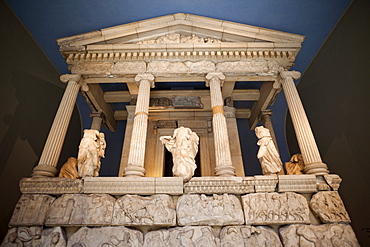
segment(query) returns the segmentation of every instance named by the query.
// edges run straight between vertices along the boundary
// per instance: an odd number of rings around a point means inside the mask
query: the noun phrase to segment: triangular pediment
[[[201,49],[205,50],[209,49],[224,50],[243,50],[247,51],[248,47],[252,50],[268,50],[281,47],[291,52],[295,55],[299,52],[304,36],[283,32],[232,22],[189,14],[181,13],[169,15],[103,29],[87,33],[59,39],[57,41],[61,49],[62,54],[66,57],[72,53],[106,52],[147,51],[161,51],[173,48],[174,51],[191,48],[195,51]],[[173,42],[174,37],[179,41]]]

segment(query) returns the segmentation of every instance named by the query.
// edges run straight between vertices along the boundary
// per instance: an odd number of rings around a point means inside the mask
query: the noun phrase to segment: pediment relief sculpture
[[[138,42],[137,44],[148,44],[169,43],[220,43],[223,42],[219,39],[209,37],[203,38],[193,34],[186,36],[182,36],[181,34],[177,33],[172,33],[161,36],[160,36],[154,39],[150,39]]]

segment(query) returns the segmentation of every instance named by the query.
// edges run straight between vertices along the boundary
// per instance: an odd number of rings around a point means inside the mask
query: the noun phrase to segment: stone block
[[[256,175],[255,177],[254,175],[255,183],[255,192],[275,192],[276,190],[276,186],[278,182],[278,180],[277,175]]]
[[[155,193],[157,194],[161,194],[178,195],[183,194],[183,183],[184,185],[183,178],[181,177],[156,177],[155,180]]]
[[[340,184],[342,180],[339,175],[335,174],[325,174],[327,175],[323,175],[323,176],[325,180],[334,191],[337,191],[339,189],[340,185]]]
[[[83,227],[73,234],[68,241],[68,247],[83,246],[132,246],[139,247],[143,246],[143,234],[139,231],[130,229],[122,226],[120,227],[109,227],[91,228]]]
[[[278,175],[278,192],[291,192],[308,193],[312,193],[317,191],[316,179],[316,175]]]
[[[48,195],[32,194],[23,194],[16,205],[16,206],[9,224],[11,226],[42,226],[44,223],[48,213],[51,205],[55,199],[54,197]]]
[[[145,73],[146,69],[146,63],[142,61],[136,61],[134,62],[118,62],[113,65],[111,69],[111,73],[114,74],[133,74],[135,75],[141,73]]]
[[[310,207],[315,215],[319,217],[322,222],[327,223],[351,223],[350,218],[339,195],[337,191],[323,191],[317,193],[313,195],[310,201]]]
[[[113,216],[112,225],[140,226],[176,226],[176,215],[175,206],[172,199],[169,195],[153,195],[149,197],[140,196],[134,195],[124,195],[116,200]]]
[[[242,196],[242,200],[246,224],[267,225],[275,224],[280,225],[299,223],[310,223],[309,216],[309,208],[306,200],[304,196],[292,192],[280,193],[263,193],[249,194]]]
[[[116,199],[113,197],[106,194],[91,194],[87,195],[83,194],[66,194],[55,200],[51,207],[46,220],[45,225],[50,226],[102,226],[110,225],[112,220],[113,210]]]
[[[254,177],[193,177],[188,183],[184,185],[185,193],[210,194],[221,194],[226,193],[235,194],[239,194],[254,193]]]
[[[155,179],[157,178],[151,177],[139,177],[135,178],[129,177],[85,177],[84,180],[84,187],[83,189],[84,193],[105,193],[113,195],[134,194],[144,195],[148,195],[155,194]]]
[[[342,224],[334,224],[314,225],[310,225],[295,224],[286,226],[279,229],[280,236],[282,240],[284,246],[349,246],[358,247],[360,246],[358,242],[354,232],[350,225]]]
[[[177,213],[178,225],[182,226],[189,225],[205,225],[218,226],[233,225],[244,224],[243,211],[239,199],[234,195],[225,194],[221,195],[214,194],[213,196],[200,195],[196,194],[185,194],[178,199],[177,206]]]
[[[42,235],[42,227],[40,226],[34,226],[32,227],[18,227],[10,228],[7,233],[1,245],[1,247],[22,246],[41,246],[40,243],[40,239]],[[63,247],[63,244],[59,246]],[[47,246],[49,245],[44,245]]]
[[[49,194],[53,195],[73,193],[81,193],[83,185],[82,180],[76,179],[65,178],[53,177],[41,177],[37,178],[22,178],[20,181],[20,191],[24,194],[32,193],[41,194]]]
[[[144,247],[161,246],[200,246],[215,247],[219,246],[219,239],[215,231],[212,227],[208,226],[187,226],[183,227],[170,228],[165,230],[149,231],[145,236]]]
[[[221,229],[220,236],[220,246],[224,247],[235,246],[274,246],[278,247],[283,246],[280,240],[278,233],[274,229],[270,227],[260,226],[255,227],[253,226],[227,226]]]

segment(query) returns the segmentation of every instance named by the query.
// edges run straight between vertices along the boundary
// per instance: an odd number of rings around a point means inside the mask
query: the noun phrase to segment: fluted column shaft
[[[230,148],[226,120],[224,114],[223,105],[223,100],[221,90],[221,86],[223,81],[225,77],[221,72],[216,72],[207,74],[206,79],[206,85],[210,87],[211,104],[212,108],[213,118],[213,127],[215,150],[216,161],[215,174],[218,176],[235,176],[235,169],[232,164]]]
[[[299,145],[305,165],[304,172],[308,174],[313,174],[320,175],[329,173],[327,165],[322,162],[320,154],[306,114],[302,103],[295,85],[293,79],[298,79],[300,76],[300,72],[294,71],[283,71],[280,75],[282,79],[281,81],[288,106],[294,128],[296,135],[297,141]]]
[[[80,87],[79,80],[80,82],[80,75],[73,75],[68,74],[60,76],[61,82],[66,82],[68,83],[61,101],[57,112],[55,117],[46,142],[42,153],[40,159],[39,164],[34,168],[32,176],[35,177],[43,176],[47,176],[51,177],[57,175],[57,169],[56,169],[67,131]]]
[[[147,131],[149,109],[150,93],[150,88],[154,86],[154,76],[151,74],[139,74],[134,78],[138,83],[139,88],[134,120],[129,154],[128,159],[128,165],[125,169],[125,176],[132,176],[137,177],[145,175],[144,161],[145,155],[145,151]]]

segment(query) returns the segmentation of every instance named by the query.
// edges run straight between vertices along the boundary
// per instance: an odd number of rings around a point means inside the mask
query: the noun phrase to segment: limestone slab
[[[339,195],[338,191],[322,191],[313,195],[310,203],[310,207],[314,213],[316,215],[320,218],[322,222],[327,223],[351,223],[350,218]]]
[[[84,187],[83,189],[84,193],[105,193],[114,195],[133,194],[146,195],[155,194],[155,177],[137,177],[133,178],[127,177],[90,177],[88,178],[84,178]]]
[[[317,191],[316,180],[316,176],[314,175],[278,175],[278,192],[293,192],[308,193],[312,193]]]
[[[51,205],[55,199],[54,197],[48,195],[32,194],[23,194],[17,203],[11,219],[9,225],[12,226],[42,226],[46,218]]]
[[[142,61],[137,61],[133,62],[117,62],[112,66],[111,71],[112,74],[135,74],[144,73],[146,70],[146,63]]]
[[[117,199],[114,207],[114,211],[113,216],[112,225],[141,226],[176,226],[176,215],[175,206],[172,199],[169,195],[161,195],[153,195],[149,197],[140,196],[134,195],[125,195]]]
[[[360,246],[358,242],[354,232],[350,225],[342,224],[334,224],[314,225],[310,225],[295,224],[286,226],[279,229],[280,236],[282,240],[284,246],[349,246],[358,247]]]
[[[276,190],[277,182],[278,184],[278,179],[277,175],[256,175],[255,177],[254,175],[255,185],[255,192],[273,192]]]
[[[221,195],[214,194],[213,196],[200,195],[196,194],[185,194],[178,199],[177,206],[177,213],[178,225],[182,226],[189,225],[205,225],[218,226],[231,225],[244,224],[243,211],[239,199],[234,195],[225,194]]]
[[[53,203],[48,214],[45,225],[50,226],[82,226],[86,225],[91,226],[101,226],[110,225],[112,220],[113,210],[116,199],[106,194],[64,194]]]
[[[272,247],[281,247],[283,246],[279,238],[278,234],[273,228],[262,226],[256,226],[258,227],[250,226],[227,226],[221,229],[220,236],[220,247],[239,246],[244,246],[263,247],[267,246]]]
[[[110,70],[113,63],[109,62],[80,62],[80,63],[73,65],[72,66],[70,69],[71,73],[76,74],[83,74],[106,75],[110,74]]]
[[[18,227],[10,228],[7,233],[1,245],[1,247],[22,246],[40,246],[40,240],[42,233],[42,227],[38,226],[34,226],[30,227]],[[57,247],[61,247],[64,245],[60,245]]]
[[[328,174],[323,176],[325,180],[333,190],[337,191],[339,189],[340,185],[340,184],[342,181],[342,180],[339,175],[335,174]]]
[[[184,186],[185,193],[210,194],[217,194],[226,193],[235,194],[239,194],[254,193],[254,177],[194,177],[186,184]]]
[[[157,194],[161,194],[178,195],[183,194],[183,183],[184,185],[183,178],[181,177],[156,177],[155,180],[155,193]]]
[[[219,246],[219,239],[215,231],[212,227],[208,226],[187,226],[183,227],[170,228],[166,230],[162,230],[152,231],[148,232],[145,237],[144,247],[170,246],[201,246],[214,247]]]
[[[84,227],[80,228],[77,232],[72,235],[68,241],[68,247],[85,246],[132,246],[139,247],[143,246],[143,234],[139,231],[130,229],[122,226],[120,227],[110,227],[90,228]]]
[[[306,199],[301,195],[291,192],[284,193],[258,193],[242,196],[242,200],[246,224],[269,225],[274,224],[281,225],[297,223],[309,223],[309,208]]]
[[[48,194],[53,195],[73,193],[81,193],[83,185],[81,180],[75,179],[64,178],[56,177],[37,177],[33,178],[22,178],[20,181],[20,191],[24,194],[32,193],[39,194]]]

